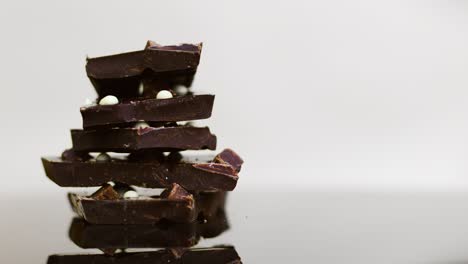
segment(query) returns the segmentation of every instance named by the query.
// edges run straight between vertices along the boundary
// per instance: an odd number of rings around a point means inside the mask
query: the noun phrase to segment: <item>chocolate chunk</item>
[[[138,90],[140,83],[144,84],[144,94],[154,94],[156,90],[168,89],[179,85],[190,86],[199,63],[202,44],[193,45],[187,44],[176,46],[161,46],[151,42],[144,50],[87,59],[86,71],[100,98],[106,95],[112,94],[120,98],[129,98],[141,96]]]
[[[112,158],[110,162],[78,161],[64,161],[58,158],[50,157],[45,157],[41,159],[47,176],[53,181],[60,186],[67,187],[87,187],[100,186],[104,183],[111,181],[123,183],[129,185],[151,188],[165,188],[170,187],[175,182],[187,190],[210,191],[222,190],[223,191],[229,191],[234,189],[238,180],[238,174],[228,165],[209,162],[213,157],[198,158],[198,161],[193,160],[199,155],[192,156],[186,155],[181,158],[161,157],[162,153],[147,151],[143,151],[138,154],[133,153],[129,155],[129,159],[121,158]],[[193,166],[198,164],[205,164],[200,166]]]
[[[216,213],[216,209],[225,203],[225,193],[207,193],[194,195],[194,199],[167,199],[156,196],[148,196],[135,199],[103,200],[96,200],[91,197],[83,196],[75,194],[69,194],[69,199],[73,209],[80,217],[93,224],[110,224],[114,225],[143,224],[155,224],[163,220],[180,223],[188,223],[193,222],[201,215],[212,218],[212,214]],[[208,198],[210,194],[218,197],[216,198]]]
[[[222,152],[215,156],[214,161],[215,162],[223,164],[228,164],[232,166],[236,171],[237,172],[239,172],[243,163],[243,161],[241,157],[231,149],[224,149]]]
[[[161,198],[164,198],[170,200],[192,200],[193,202],[193,195],[188,192],[183,188],[179,185],[175,183],[173,183],[171,187],[165,190],[161,193]]]
[[[64,255],[49,255],[47,262],[49,264],[87,264],[91,263],[102,264],[133,264],[137,263],[141,264],[170,263],[193,263],[216,264],[238,264],[242,263],[240,257],[233,246],[216,246],[218,247],[204,248],[194,248],[188,249],[179,256],[175,256],[173,250],[165,249],[155,251],[141,252],[118,253],[111,257],[101,254]]]
[[[237,174],[236,173],[234,169],[231,165],[227,164],[209,163],[201,163],[199,164],[193,164],[193,167],[200,170],[211,173],[225,175],[227,175],[225,176]]]
[[[109,184],[104,184],[103,187],[102,187],[90,196],[92,199],[97,200],[112,200],[119,199],[120,197],[119,193]]]
[[[141,129],[128,128],[93,130],[81,130],[75,129],[71,130],[72,141],[74,149],[79,151],[98,152],[130,152],[138,150],[147,149],[174,150],[192,150],[209,149],[214,150],[216,147],[216,136],[210,133],[209,127],[193,127],[181,126],[179,127],[155,128],[150,127]]]
[[[82,152],[76,151],[72,149],[68,149],[64,151],[61,156],[61,159],[67,161],[86,161],[92,159],[93,157],[86,152]]]
[[[168,122],[185,121],[209,118],[211,115],[214,99],[214,95],[199,95],[197,96],[182,96],[164,100],[156,99],[152,99],[140,101],[132,101],[115,105],[97,105],[81,107],[80,111],[83,118],[83,127],[87,128],[99,126],[121,125],[121,124],[143,120],[147,122]]]

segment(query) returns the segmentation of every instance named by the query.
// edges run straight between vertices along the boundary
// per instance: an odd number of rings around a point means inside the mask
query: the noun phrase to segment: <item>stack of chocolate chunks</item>
[[[91,195],[69,194],[69,199],[74,211],[88,222],[95,224],[154,224],[161,221],[189,223],[202,217],[209,218],[224,204],[226,192],[235,189],[243,160],[232,150],[227,148],[216,155],[203,155],[196,152],[186,156],[182,150],[216,150],[217,138],[207,127],[196,127],[191,125],[192,121],[211,117],[214,95],[194,95],[190,88],[200,60],[202,45],[185,44],[165,47],[149,41],[143,50],[95,58],[88,58],[86,68],[87,74],[98,95],[97,100],[82,107],[83,129],[71,129],[73,147],[63,152],[61,157],[43,157],[42,162],[47,176],[58,185],[64,187],[101,187]]]

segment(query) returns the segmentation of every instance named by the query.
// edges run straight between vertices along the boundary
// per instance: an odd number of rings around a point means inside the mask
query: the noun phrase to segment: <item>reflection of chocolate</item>
[[[73,194],[69,194],[69,200],[74,211],[81,217],[93,224],[112,224],[116,225],[125,224],[155,224],[163,220],[180,223],[189,223],[194,221],[200,217],[210,218],[214,216],[220,207],[224,206],[225,200],[225,192],[211,192],[205,193],[195,194],[186,199],[172,199],[162,198],[158,196],[141,196],[135,199],[97,200],[92,197]]]
[[[147,122],[168,122],[185,121],[209,118],[211,115],[214,99],[214,95],[199,95],[195,96],[181,96],[173,98],[161,100],[157,99],[151,99],[139,101],[131,101],[126,103],[122,103],[114,105],[97,105],[81,107],[80,109],[83,119],[83,127],[88,128],[98,126],[103,126],[118,125],[143,120]]]
[[[177,150],[185,150],[216,149],[216,136],[211,133],[208,127],[197,127],[182,126],[178,127],[169,127],[155,128],[151,127],[140,129],[132,128],[128,128],[93,130],[86,130],[72,129],[71,133],[73,145],[73,149],[78,151],[99,152],[129,152],[146,149]]]
[[[161,46],[153,43],[143,50],[107,56],[92,58],[88,58],[86,68],[87,74],[100,97],[111,94],[121,98],[129,98],[141,96],[138,90],[140,83],[144,83],[144,88],[143,95],[154,95],[158,90],[165,89],[169,89],[177,85],[190,86],[199,63],[202,45],[183,44],[178,46]]]
[[[66,161],[53,157],[46,157],[42,158],[43,165],[47,176],[58,185],[66,187],[85,187],[100,186],[104,183],[111,181],[124,183],[137,186],[152,188],[165,188],[169,187],[174,183],[181,185],[184,189],[206,191],[214,190],[229,191],[234,189],[237,183],[238,177],[237,172],[228,165],[219,163],[212,162],[213,157],[206,157],[194,155],[182,155],[175,153],[171,153],[167,158],[160,152],[147,150],[131,153],[127,159],[123,158],[112,158],[109,162],[79,161]]]
[[[177,264],[199,263],[208,264],[240,264],[241,260],[240,257],[234,248],[230,246],[216,246],[218,247],[185,249],[186,250],[177,249],[176,254],[174,250],[168,249],[146,252],[124,253],[118,253],[111,257],[101,254],[65,255],[50,255],[47,262],[49,264],[87,264],[91,263],[98,264],[164,264],[170,263]]]
[[[229,228],[229,226],[223,208],[218,208],[217,213],[210,218],[196,221],[192,223],[162,223],[154,225],[100,225],[90,224],[83,219],[77,218],[73,219],[69,232],[70,239],[81,248],[119,249],[126,248],[150,248],[173,247],[192,247],[198,243],[200,237],[211,238],[218,236]]]

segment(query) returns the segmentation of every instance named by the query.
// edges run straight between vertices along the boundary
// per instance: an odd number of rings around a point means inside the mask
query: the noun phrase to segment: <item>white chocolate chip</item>
[[[117,184],[114,183],[116,182],[110,181],[106,183],[113,187]]]
[[[99,105],[114,105],[119,103],[119,102],[118,98],[112,95],[108,95],[106,96],[99,101]]]
[[[162,90],[157,93],[156,99],[166,99],[173,98],[173,96],[171,92],[167,90]]]
[[[177,85],[174,89],[175,92],[180,95],[184,95],[187,94],[189,90],[188,89],[188,88],[182,85]]]
[[[138,93],[139,95],[143,95],[144,91],[144,86],[142,82],[140,82],[140,84],[138,88]]]
[[[123,196],[124,199],[129,199],[138,198],[138,196],[139,196],[137,192],[133,190],[128,190],[130,191],[126,191]]]
[[[143,121],[138,121],[134,126],[134,128],[139,129],[143,129],[149,127],[149,124]]]
[[[106,153],[101,153],[96,157],[96,161],[99,162],[106,162],[111,160],[111,157]]]

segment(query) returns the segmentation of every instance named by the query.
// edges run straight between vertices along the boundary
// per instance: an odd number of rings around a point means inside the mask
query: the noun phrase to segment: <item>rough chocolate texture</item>
[[[143,120],[147,122],[168,122],[185,121],[209,118],[211,116],[214,99],[214,95],[189,95],[185,96],[180,96],[173,98],[160,100],[158,99],[151,99],[139,101],[132,101],[115,105],[97,105],[81,107],[80,109],[83,120],[83,125],[84,129],[99,126],[108,126],[113,125],[117,126],[121,124]]]
[[[193,199],[193,195],[188,192],[184,188],[179,185],[175,183],[173,183],[171,187],[163,191],[160,196],[163,198],[170,200],[188,200]]]
[[[183,44],[178,46],[161,46],[155,43],[150,43],[144,50],[87,59],[86,70],[88,76],[100,97],[111,94],[120,98],[141,96],[138,92],[139,85],[143,82],[145,89],[145,95],[149,93],[154,94],[159,90],[171,88],[178,85],[190,86],[199,63],[202,45]]]
[[[69,194],[69,200],[74,211],[81,217],[90,223],[95,224],[115,224],[119,225],[126,224],[155,224],[163,220],[179,223],[187,223],[194,222],[197,218],[202,216],[209,218],[216,214],[218,208],[224,205],[225,201],[225,192],[214,192],[212,193],[202,193],[194,195],[194,199],[174,200],[162,198],[158,196],[147,196],[134,199],[102,200],[96,200],[91,197],[83,196],[75,194]]]
[[[65,255],[50,255],[47,262],[49,264],[87,264],[91,263],[100,264],[133,264],[137,263],[142,264],[165,264],[169,263],[176,264],[236,264],[241,263],[240,257],[234,248],[230,246],[216,246],[218,247],[206,248],[197,248],[182,250],[178,250],[179,254],[174,254],[173,250],[167,249],[147,252],[121,253],[116,254],[112,257],[101,254]]]
[[[101,188],[91,195],[92,198],[96,200],[112,200],[119,199],[121,195],[110,185],[108,184],[104,184]]]
[[[191,247],[196,245],[201,237],[208,238],[212,238],[218,236],[229,228],[225,213],[222,208],[218,208],[218,210],[214,216],[210,218],[202,220],[198,220],[192,223],[165,223],[153,225],[99,225],[91,224],[80,218],[74,218],[69,229],[69,237],[75,244],[82,248],[118,249],[127,248],[150,248],[173,247]]]
[[[239,172],[243,163],[243,161],[241,157],[231,149],[224,149],[222,152],[217,155],[214,159],[214,161],[222,164],[226,164],[230,165],[234,168],[236,172]]]
[[[104,183],[111,181],[124,183],[130,185],[151,188],[168,188],[175,182],[187,190],[206,191],[230,191],[235,188],[239,177],[237,173],[228,165],[224,164],[212,163],[213,157],[201,157],[188,155],[176,157],[181,154],[174,153],[166,157],[160,152],[143,151],[147,153],[140,152],[130,154],[129,158],[113,158],[108,162],[96,162],[93,160],[83,161],[63,160],[57,157],[43,157],[42,162],[47,176],[54,182],[60,186],[67,187],[89,187],[100,186]]]
[[[75,129],[71,130],[73,149],[77,151],[100,152],[130,152],[138,150],[147,149],[174,150],[187,150],[216,149],[216,136],[212,134],[208,127],[201,127],[182,126],[178,127],[164,127],[158,128],[150,127],[141,129],[129,128],[119,128],[95,130],[83,130]]]
[[[203,163],[199,164],[194,164],[193,167],[195,168],[206,172],[215,173],[222,175],[233,175],[237,173],[231,165],[227,164],[207,163]]]

